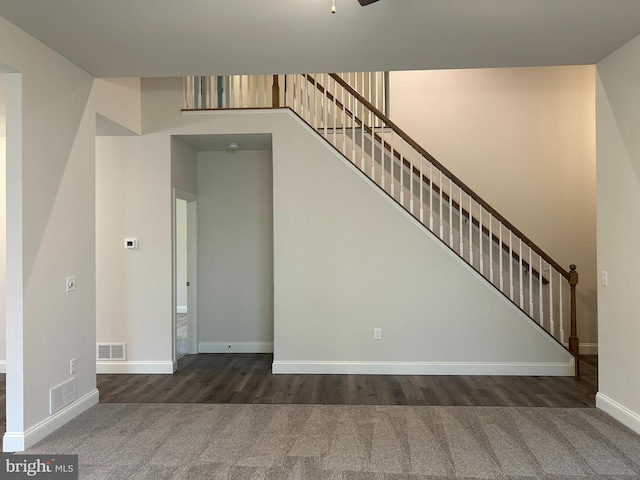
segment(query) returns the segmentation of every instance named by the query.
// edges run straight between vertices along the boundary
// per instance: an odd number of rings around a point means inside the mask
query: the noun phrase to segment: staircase
[[[532,320],[576,357],[575,374],[579,374],[577,357],[579,346],[576,329],[576,286],[579,278],[574,264],[567,271],[441,164],[383,113],[386,103],[382,72],[370,74],[305,74],[270,76],[185,77],[185,110],[232,108],[290,108],[374,183]]]

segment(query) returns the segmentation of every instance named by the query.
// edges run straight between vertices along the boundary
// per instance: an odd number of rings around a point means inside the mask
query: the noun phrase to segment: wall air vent
[[[97,360],[108,361],[122,361],[126,360],[126,343],[105,344],[107,343],[97,343]]]
[[[76,397],[76,385],[75,378],[73,378],[57,386],[50,389],[50,414],[52,414],[75,401]]]

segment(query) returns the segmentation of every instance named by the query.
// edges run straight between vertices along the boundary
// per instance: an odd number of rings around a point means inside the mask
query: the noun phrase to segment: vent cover
[[[76,397],[76,385],[75,378],[73,378],[57,386],[50,389],[50,414],[52,414],[75,401]]]
[[[99,343],[97,346],[97,360],[126,360],[126,343],[117,343],[113,344]]]

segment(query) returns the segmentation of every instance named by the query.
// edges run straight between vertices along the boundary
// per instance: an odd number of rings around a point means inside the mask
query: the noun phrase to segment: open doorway
[[[197,258],[196,230],[197,212],[197,196],[174,188],[174,303],[173,321],[174,341],[174,363],[187,354],[193,354],[198,352],[197,341]]]

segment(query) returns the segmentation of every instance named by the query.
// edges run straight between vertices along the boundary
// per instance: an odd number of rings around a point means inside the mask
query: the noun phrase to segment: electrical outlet
[[[66,279],[66,292],[71,292],[76,290],[76,283],[75,276],[68,276]]]
[[[76,373],[76,358],[72,358],[70,361],[69,366],[69,373],[73,375],[74,374]]]
[[[382,338],[382,332],[381,328],[374,328],[374,339],[379,340]]]

